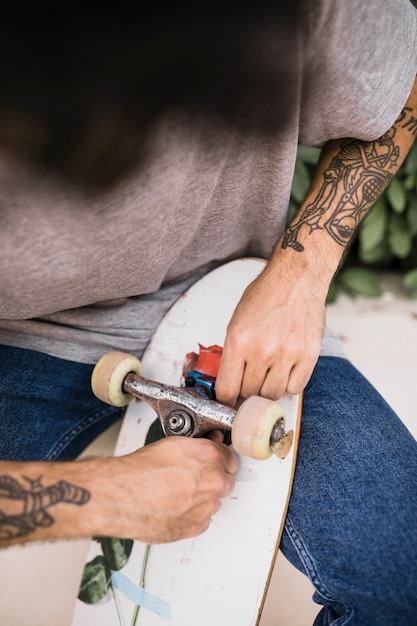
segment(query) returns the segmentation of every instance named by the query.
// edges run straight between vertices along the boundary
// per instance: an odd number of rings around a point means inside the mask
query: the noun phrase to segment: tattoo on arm
[[[301,253],[305,248],[299,240],[300,231],[304,228],[311,234],[317,230],[325,230],[340,246],[347,246],[361,220],[380,196],[395,174],[400,153],[399,146],[394,142],[397,128],[406,129],[414,138],[417,134],[417,120],[411,107],[405,107],[392,128],[376,141],[363,142],[350,138],[341,143],[340,150],[323,173],[323,182],[316,196],[286,231],[281,248],[290,247]]]
[[[417,137],[417,118],[413,113],[413,109],[407,106],[403,110],[398,118],[396,122],[400,128],[408,129],[413,136],[413,137]]]
[[[35,480],[23,477],[23,486],[13,477],[4,474],[0,478],[0,541],[27,536],[35,531],[39,527],[45,527],[52,526],[55,521],[51,514],[46,510],[60,503],[67,503],[80,506],[86,504],[90,498],[90,492],[65,481],[60,481],[47,487],[43,487],[41,476]]]

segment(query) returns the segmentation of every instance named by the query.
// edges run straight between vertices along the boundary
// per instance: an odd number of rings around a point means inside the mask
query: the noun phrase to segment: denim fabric
[[[29,350],[4,346],[0,346],[0,459],[15,460],[62,460],[75,458],[86,448],[88,444],[123,415],[123,410],[112,407],[98,400],[92,392],[90,382],[93,366],[68,361]]]
[[[305,392],[302,428],[296,473],[281,548],[286,557],[311,579],[316,590],[314,600],[323,605],[314,626],[417,626],[417,443],[383,399],[347,360],[337,357],[321,357]],[[96,436],[122,415],[123,410],[111,407],[96,399],[90,389],[91,366],[67,361],[28,350],[0,346],[0,459],[67,459],[76,457]]]
[[[295,566],[309,576],[316,590],[314,601],[324,605],[315,622],[315,626],[415,626],[417,622],[417,443],[383,399],[349,362],[341,358],[325,357],[320,359],[305,392],[302,430],[294,484],[281,547],[284,554]]]

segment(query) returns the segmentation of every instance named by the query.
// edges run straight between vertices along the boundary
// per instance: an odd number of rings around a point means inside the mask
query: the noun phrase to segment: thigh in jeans
[[[95,398],[91,390],[90,381],[93,365],[81,364],[49,356],[39,352],[0,345],[0,459],[9,460],[61,460],[75,458],[102,432],[122,416],[123,410],[109,406]]]
[[[417,624],[417,442],[379,394],[346,359],[321,356],[305,392],[302,429],[295,479],[281,549],[294,565],[308,575],[316,588],[315,600],[324,606],[317,617],[316,624],[364,626],[409,626]]]

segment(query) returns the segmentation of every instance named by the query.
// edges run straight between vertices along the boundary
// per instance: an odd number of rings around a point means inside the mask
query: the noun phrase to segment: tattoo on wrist
[[[399,147],[395,142],[396,128],[407,129],[413,136],[417,136],[417,119],[411,107],[405,107],[393,127],[377,140],[370,142],[364,142],[353,139],[348,139],[342,142],[339,151],[322,175],[323,181],[318,193],[314,199],[287,229],[282,242],[282,248],[290,247],[299,252],[303,251],[304,247],[300,240],[300,233],[302,229],[310,234],[317,230],[325,230],[340,246],[345,247],[349,244],[362,218],[382,194],[396,172],[400,151]]]
[[[414,113],[413,107],[406,106],[403,110],[398,118],[397,117],[396,123],[400,128],[407,129],[415,138],[417,135],[417,118]]]
[[[22,476],[22,484],[13,477],[3,474],[0,478],[0,541],[27,536],[35,532],[38,527],[51,527],[56,521],[47,510],[60,503],[66,503],[80,506],[86,504],[90,498],[90,493],[84,489],[62,480],[47,487],[42,486],[42,476],[34,480]]]

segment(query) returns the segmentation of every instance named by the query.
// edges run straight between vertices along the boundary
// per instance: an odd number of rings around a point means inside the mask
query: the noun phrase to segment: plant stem
[[[146,545],[141,569],[139,585],[141,588],[145,588],[146,583],[145,578],[148,561],[151,547],[150,545]],[[131,626],[136,626],[139,614],[140,606],[136,605],[133,613],[131,622]]]
[[[118,619],[120,626],[124,626],[124,622],[122,616],[122,614],[120,610],[118,597],[115,589],[113,585],[111,584],[110,586],[112,593],[118,618]]]

